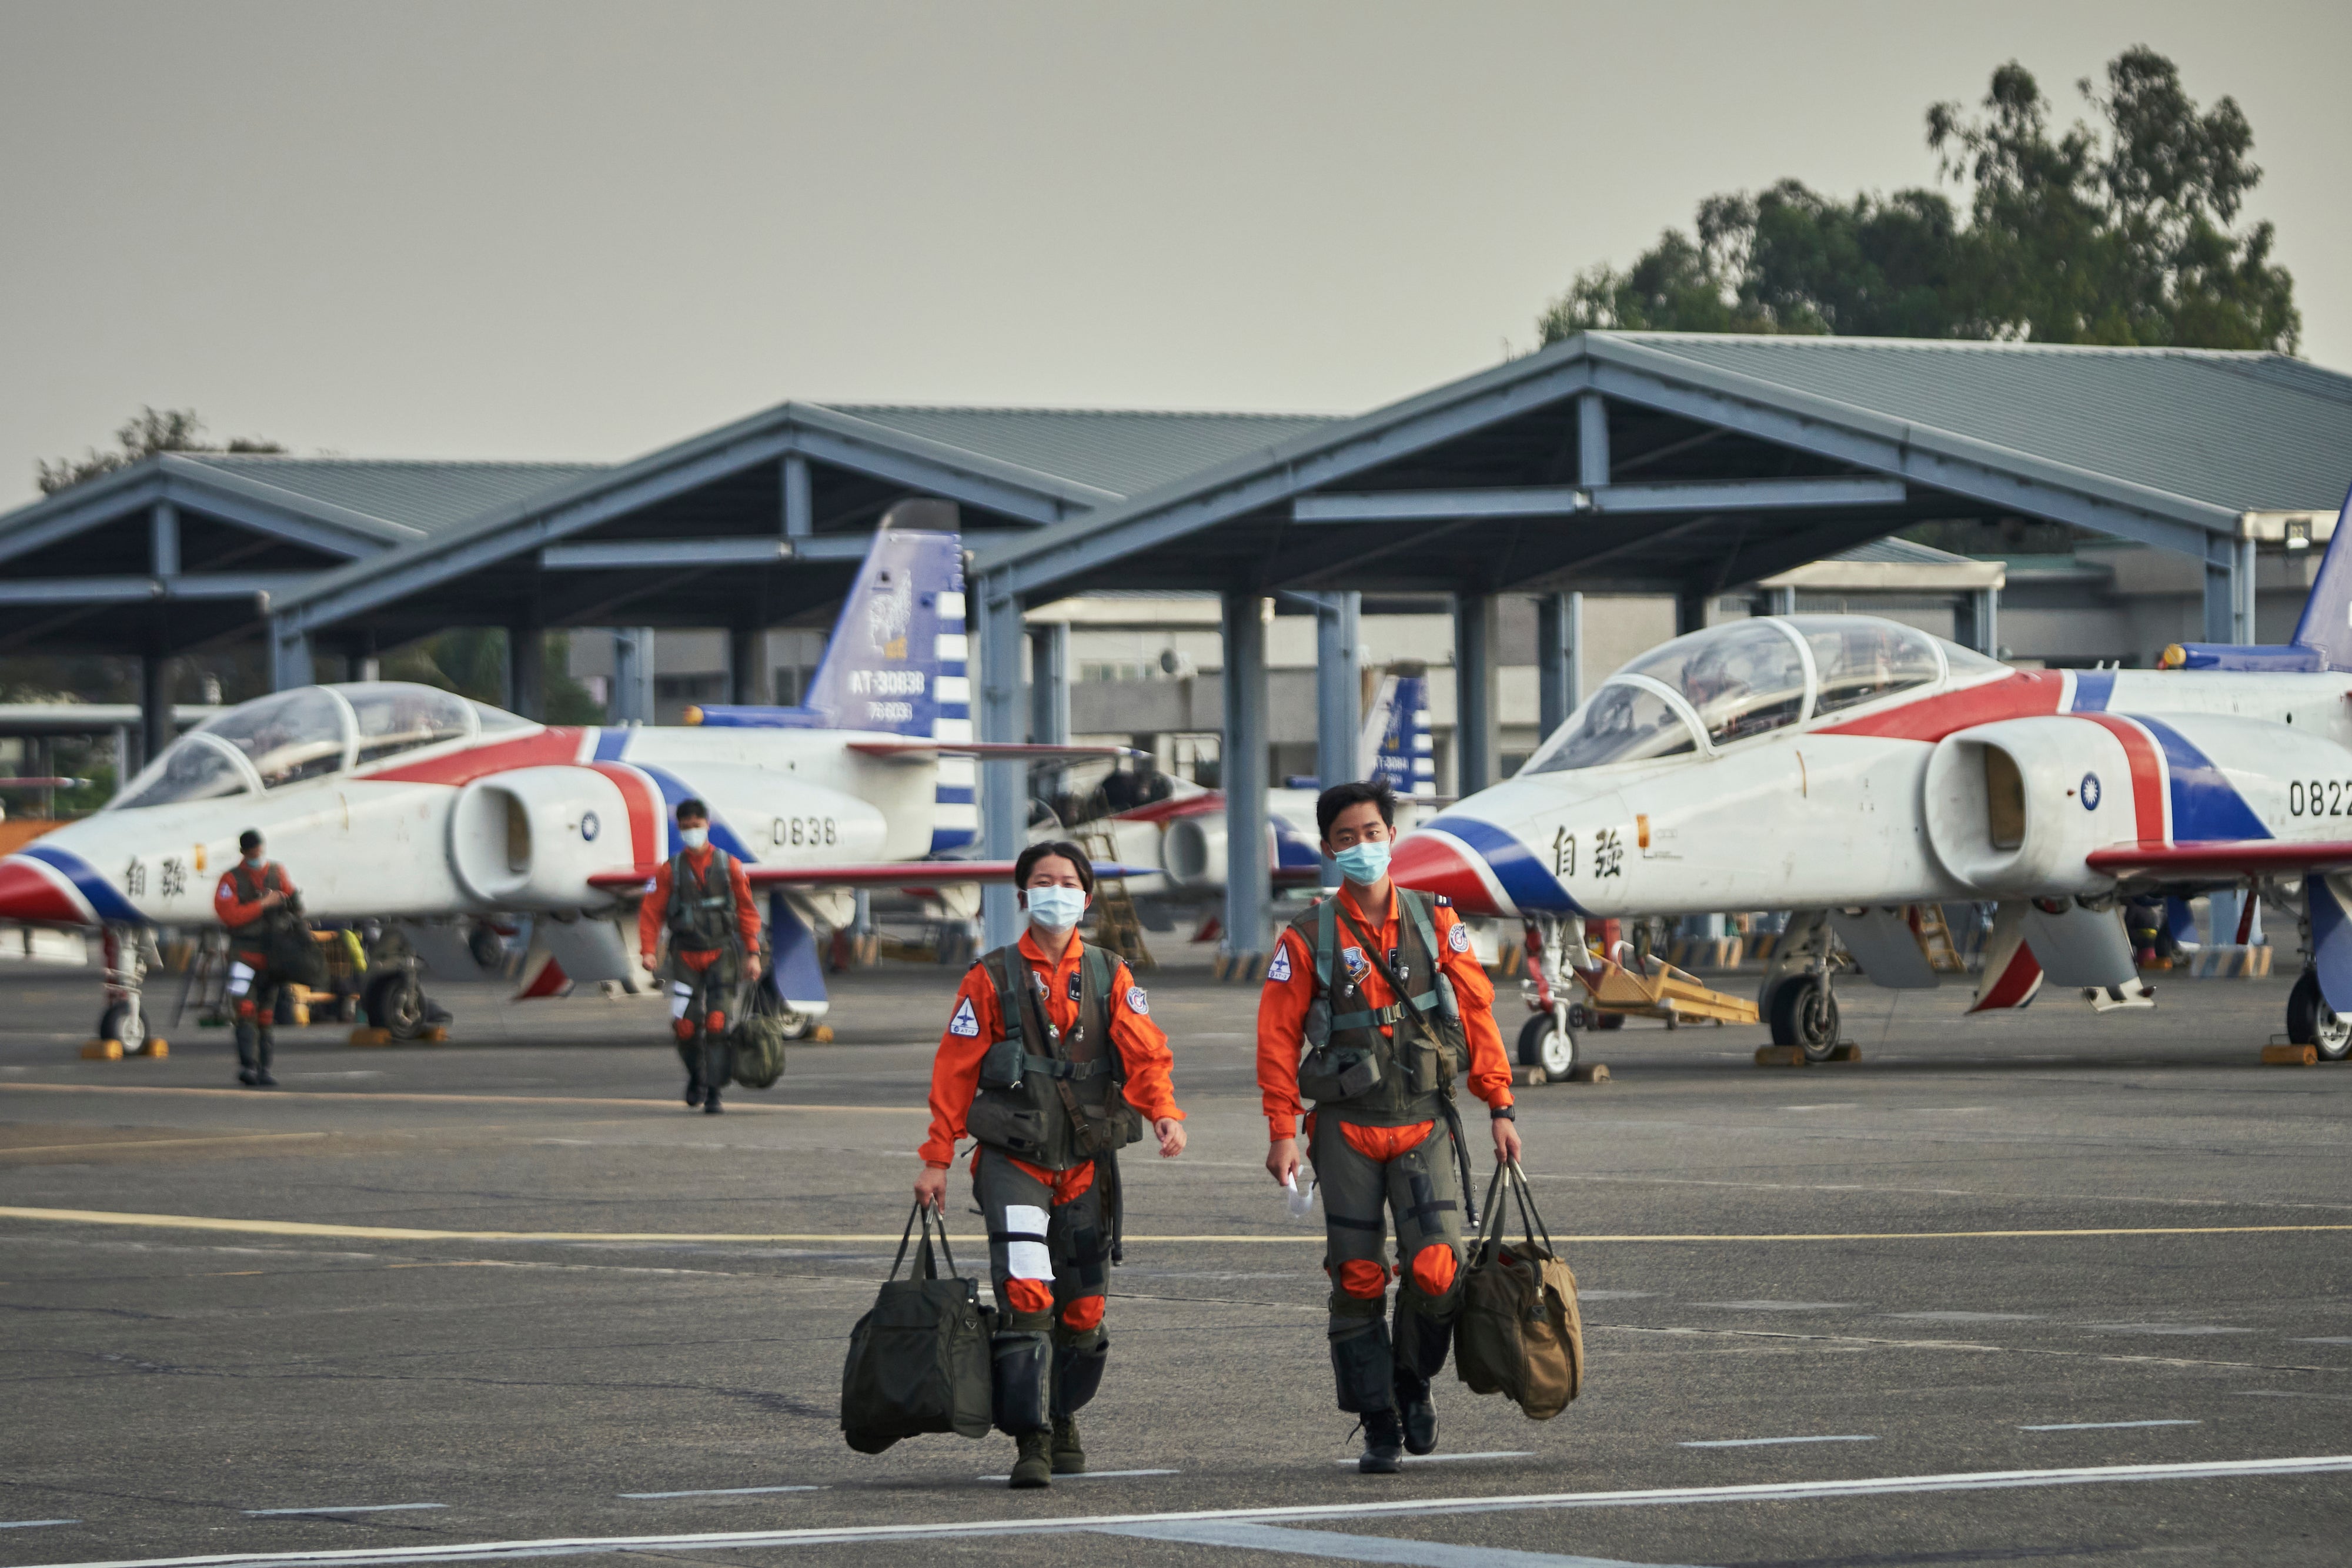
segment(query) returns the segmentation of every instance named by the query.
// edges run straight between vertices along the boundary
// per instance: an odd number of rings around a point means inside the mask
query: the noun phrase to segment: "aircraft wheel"
[[[778,1015],[783,1037],[788,1040],[799,1040],[804,1038],[809,1032],[813,1023],[812,1016],[788,1010]]]
[[[1812,976],[1800,976],[1783,981],[1772,994],[1770,1021],[1775,1044],[1800,1046],[1809,1061],[1824,1061],[1839,1040],[1839,1008],[1830,985]]]
[[[1550,1012],[1538,1012],[1529,1017],[1518,1034],[1517,1053],[1519,1065],[1542,1068],[1548,1079],[1565,1079],[1576,1064],[1577,1043],[1573,1030],[1559,1030]]]
[[[473,926],[467,939],[469,952],[477,965],[487,971],[503,967],[507,955],[505,946],[497,933],[486,925]]]
[[[395,1040],[415,1039],[425,1025],[425,1003],[421,989],[413,976],[400,970],[376,977],[368,987],[363,1004],[373,1027],[385,1030]]]
[[[102,1011],[97,1030],[97,1039],[123,1041],[127,1047],[141,1042],[143,1038],[143,1029],[136,1009],[128,1001],[117,1001],[107,1005]]]
[[[2314,1045],[2324,1061],[2338,1061],[2352,1056],[2352,1019],[2336,1015],[2324,998],[2315,972],[2306,970],[2298,979],[2290,996],[2287,1010],[2287,1030],[2292,1043]]]

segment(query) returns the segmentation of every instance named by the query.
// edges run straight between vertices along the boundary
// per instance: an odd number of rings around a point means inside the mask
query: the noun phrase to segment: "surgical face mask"
[[[1368,886],[1377,883],[1388,873],[1391,845],[1387,840],[1358,842],[1337,853],[1333,858],[1339,870],[1350,882]]]
[[[698,851],[705,848],[709,839],[707,827],[680,828],[679,836],[683,844],[689,850]]]
[[[263,854],[257,852],[245,857],[245,862],[247,866],[257,869],[263,865],[265,858]]]
[[[1032,924],[1056,932],[1070,930],[1076,925],[1085,910],[1087,896],[1081,889],[1058,886],[1042,886],[1026,889],[1027,906]]]

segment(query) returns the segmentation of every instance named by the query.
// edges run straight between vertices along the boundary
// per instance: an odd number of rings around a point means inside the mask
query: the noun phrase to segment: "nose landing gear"
[[[2315,970],[2306,968],[2298,979],[2289,997],[2286,1019],[2288,1038],[2293,1044],[2314,1046],[2323,1060],[2340,1062],[2352,1056],[2352,1019],[2334,1012],[2322,992]]]

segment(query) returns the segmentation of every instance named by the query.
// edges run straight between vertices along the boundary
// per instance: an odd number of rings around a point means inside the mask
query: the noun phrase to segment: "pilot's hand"
[[[1505,1165],[1516,1163],[1520,1157],[1522,1142],[1515,1123],[1510,1119],[1498,1118],[1490,1123],[1498,1162]]]
[[[761,965],[759,957],[755,955],[747,957],[745,968],[747,979],[757,982],[761,973]]]
[[[943,1214],[948,1172],[946,1168],[928,1165],[914,1183],[914,1197],[919,1206]]]
[[[1303,1164],[1297,1139],[1293,1136],[1275,1140],[1271,1145],[1265,1165],[1276,1186],[1286,1185],[1286,1178],[1294,1178]]]
[[[275,890],[270,890],[263,894],[257,902],[257,908],[265,912],[280,906],[286,902],[284,894]]]
[[[1172,1158],[1181,1155],[1186,1146],[1187,1137],[1182,1122],[1173,1117],[1160,1117],[1154,1122],[1153,1130],[1160,1142],[1161,1158]]]

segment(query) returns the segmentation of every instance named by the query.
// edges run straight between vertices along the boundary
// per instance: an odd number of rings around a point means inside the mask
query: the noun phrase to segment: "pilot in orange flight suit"
[[[1257,1072],[1272,1144],[1266,1166],[1277,1181],[1298,1176],[1297,1134],[1302,1092],[1317,1102],[1305,1124],[1326,1218],[1330,1348],[1340,1410],[1361,1416],[1367,1441],[1359,1467],[1368,1473],[1395,1473],[1406,1450],[1424,1455],[1435,1448],[1436,1418],[1429,1380],[1444,1364],[1462,1299],[1458,1280],[1465,1258],[1463,1149],[1451,1081],[1464,1072],[1471,1092],[1488,1105],[1497,1160],[1517,1157],[1509,1063],[1492,1012],[1493,990],[1456,912],[1442,898],[1394,886],[1386,873],[1394,802],[1385,783],[1345,783],[1324,791],[1317,805],[1323,846],[1347,878],[1340,891],[1319,901],[1286,929],[1268,965],[1257,1020]],[[1381,1318],[1391,1269],[1384,1249],[1384,1209],[1394,1216],[1399,1265],[1393,1340]],[[1325,1039],[1309,1040],[1310,1011],[1319,998],[1329,1009],[1313,1021]],[[1407,995],[1401,1002],[1390,974],[1402,977]]]
[[[639,906],[640,947],[646,967],[653,967],[658,936],[667,929],[669,939],[668,977],[674,1030],[688,1075],[684,1103],[713,1114],[721,1112],[720,1094],[732,1071],[727,1013],[737,984],[760,978],[760,916],[742,865],[737,858],[709,843],[709,810],[699,800],[682,800],[674,812],[683,849],[657,870]]]
[[[234,1004],[236,1040],[240,1062],[239,1082],[248,1086],[271,1087],[277,1082],[269,1071],[273,1054],[275,1013],[281,980],[270,971],[263,941],[275,912],[292,904],[297,894],[282,865],[263,858],[264,841],[258,831],[247,830],[240,837],[241,860],[222,875],[216,886],[215,910],[236,941],[226,996]]]
[[[1103,1326],[1108,1264],[1115,1256],[1121,1197],[1115,1153],[1150,1124],[1165,1158],[1184,1148],[1183,1113],[1173,1100],[1168,1039],[1150,1017],[1148,998],[1120,957],[1078,939],[1076,928],[1092,893],[1093,866],[1075,843],[1034,843],[1016,861],[1015,879],[1031,927],[1014,946],[985,954],[965,975],[935,1059],[917,1201],[940,1207],[957,1139],[968,1134],[979,1142],[970,1167],[990,1234],[992,1275],[1000,1316],[994,1343],[994,1421],[1020,1443],[1010,1485],[1037,1488],[1086,1467],[1074,1414],[1098,1390],[1108,1350]]]

